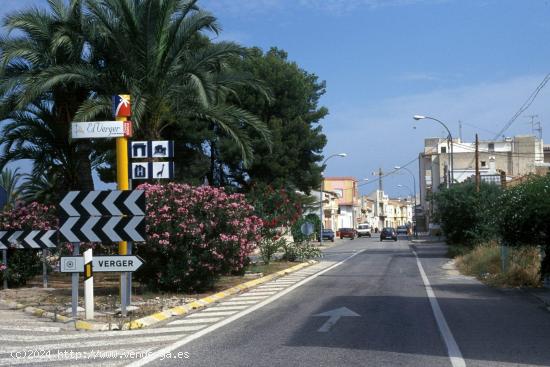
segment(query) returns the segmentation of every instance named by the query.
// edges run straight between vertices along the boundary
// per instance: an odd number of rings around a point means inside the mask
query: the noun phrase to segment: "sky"
[[[329,142],[324,150],[325,156],[345,151],[347,158],[333,158],[328,163],[325,176],[353,176],[360,180],[370,179],[360,190],[367,194],[378,186],[372,172],[381,168],[386,172],[417,158],[426,137],[447,136],[443,128],[433,121],[426,120],[415,122],[411,116],[418,114],[433,116],[445,122],[455,138],[459,136],[459,120],[463,123],[462,141],[473,141],[476,133],[483,139],[492,139],[519,109],[550,71],[550,4],[548,0],[199,0],[198,5],[216,15],[223,30],[217,39],[234,41],[245,46],[256,46],[266,50],[274,46],[288,51],[289,59],[327,83],[327,91],[320,102],[331,112],[321,123]],[[543,138],[550,143],[550,86],[546,86],[532,104],[504,134],[508,136],[532,133],[529,115],[539,115],[535,120],[542,122]],[[412,179],[408,173],[401,173],[384,178],[384,189],[393,196],[406,196],[408,189],[396,188],[399,183],[412,188]],[[46,0],[0,0],[3,4],[0,15],[32,4],[46,6]],[[414,161],[409,167],[417,176],[418,166]]]

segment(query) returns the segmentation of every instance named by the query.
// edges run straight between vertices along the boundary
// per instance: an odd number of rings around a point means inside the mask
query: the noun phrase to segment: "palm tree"
[[[9,209],[15,207],[17,201],[21,199],[21,189],[19,185],[20,180],[22,175],[18,171],[20,170],[17,168],[14,170],[4,168],[0,175],[0,186],[6,191],[7,197],[6,204],[3,210]]]
[[[13,13],[5,18],[4,23],[9,35],[0,39],[0,48],[2,52],[0,56],[0,88],[1,102],[0,119],[6,121],[0,143],[4,143],[0,160],[0,168],[12,161],[20,159],[32,159],[35,165],[33,170],[41,174],[46,166],[62,166],[61,174],[66,178],[67,188],[93,189],[90,158],[91,150],[90,142],[82,140],[70,143],[68,135],[70,124],[80,106],[88,97],[89,91],[76,80],[58,80],[56,70],[78,69],[87,65],[84,56],[88,48],[82,35],[83,23],[82,0],[71,0],[67,6],[63,0],[48,0],[50,11],[33,8],[28,10]],[[11,31],[16,31],[16,36],[11,36]]]

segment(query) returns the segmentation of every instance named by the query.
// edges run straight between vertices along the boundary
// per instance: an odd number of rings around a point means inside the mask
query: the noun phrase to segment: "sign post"
[[[7,253],[7,249],[3,249],[2,252],[2,259],[3,265],[7,267],[8,265]],[[4,275],[3,280],[3,289],[8,289],[8,284],[7,279]]]
[[[89,320],[94,318],[94,301],[93,278],[93,260],[92,249],[89,249],[84,252],[84,267],[85,305],[85,318]]]
[[[79,282],[79,274],[80,273],[76,272],[71,274],[71,281],[72,285],[71,294],[72,318],[76,319],[78,314],[78,304]],[[78,256],[80,253],[80,242],[74,242],[73,245],[73,253],[72,251],[73,256]],[[80,268],[83,270],[83,267]]]
[[[128,140],[126,136],[116,138],[117,171],[117,186],[118,190],[129,190],[128,165]],[[113,98],[113,112],[114,116],[117,121],[126,121],[131,115],[131,99],[130,95],[115,95]],[[120,276],[120,282],[121,314],[126,317],[127,298],[126,300],[127,275],[123,273]],[[120,241],[118,248],[119,255],[126,255],[128,254],[126,241]]]

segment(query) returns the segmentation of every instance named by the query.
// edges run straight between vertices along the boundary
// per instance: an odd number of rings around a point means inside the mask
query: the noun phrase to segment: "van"
[[[358,237],[367,236],[367,237],[371,237],[371,230],[369,224],[366,223],[362,223],[358,225],[357,229],[357,233]]]

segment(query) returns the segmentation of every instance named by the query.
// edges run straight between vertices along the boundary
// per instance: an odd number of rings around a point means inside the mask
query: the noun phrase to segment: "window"
[[[481,167],[486,167],[487,165],[486,166],[486,161],[481,161]]]
[[[343,189],[334,189],[333,191],[336,193],[339,198],[342,198],[343,196]]]
[[[488,151],[490,152],[494,152],[495,147],[494,143],[489,143],[488,146]]]
[[[441,153],[446,153],[447,152],[446,147],[441,147]]]

